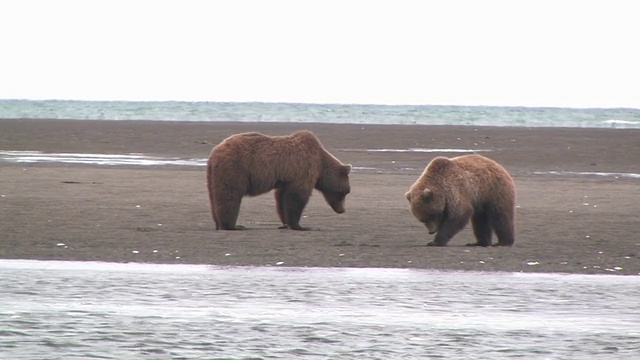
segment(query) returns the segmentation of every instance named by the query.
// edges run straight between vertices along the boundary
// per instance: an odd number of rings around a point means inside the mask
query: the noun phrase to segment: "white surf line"
[[[39,151],[0,151],[0,159],[8,162],[21,163],[67,163],[72,164],[109,165],[125,165],[148,166],[168,165],[185,166],[206,166],[206,159],[189,159],[171,158],[155,157],[142,154],[95,154],[73,153],[46,153]]]
[[[618,125],[623,125],[621,126],[629,125],[633,125],[635,126],[640,125],[640,121],[619,120],[617,120],[619,119],[611,119],[603,121],[603,123],[608,124],[615,128],[617,124]]]
[[[634,173],[620,173],[598,172],[582,172],[560,171],[549,171],[543,172],[537,171],[532,174],[539,175],[568,175],[591,176],[597,176],[621,178],[627,178],[640,179],[640,174]]]
[[[386,152],[405,153],[409,152],[428,153],[466,153],[485,152],[489,152],[492,150],[482,149],[444,149],[422,148],[409,148],[407,149],[341,149],[341,151],[350,152]]]

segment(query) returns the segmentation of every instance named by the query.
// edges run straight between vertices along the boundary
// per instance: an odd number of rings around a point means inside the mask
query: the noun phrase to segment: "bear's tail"
[[[218,229],[218,225],[216,215],[214,201],[213,183],[212,174],[212,157],[210,157],[207,162],[206,171],[206,177],[208,194],[211,212],[212,218],[216,226],[216,230]]]

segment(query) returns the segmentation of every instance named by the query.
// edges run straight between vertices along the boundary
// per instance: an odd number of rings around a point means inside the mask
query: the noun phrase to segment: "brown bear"
[[[446,246],[450,239],[466,226],[470,218],[477,242],[467,245],[488,246],[492,245],[492,231],[497,235],[499,246],[512,246],[515,241],[515,184],[509,173],[499,164],[493,160],[477,154],[471,154],[451,158],[437,157],[430,162],[421,175],[405,195],[409,201],[412,213],[421,222],[425,224],[429,234],[436,234],[434,240],[426,245],[433,246]]]
[[[278,215],[283,225],[279,228],[287,228],[297,230],[306,230],[299,223],[303,211],[314,189],[320,190],[326,201],[336,213],[343,214],[345,199],[350,190],[349,174],[351,170],[351,165],[342,163],[324,148],[318,139],[312,132],[305,130],[285,136],[271,136],[253,132],[232,135],[213,148],[207,163],[207,183],[212,216],[218,230],[235,230],[244,228],[236,224],[242,197],[247,196],[255,196],[266,193],[274,189]]]

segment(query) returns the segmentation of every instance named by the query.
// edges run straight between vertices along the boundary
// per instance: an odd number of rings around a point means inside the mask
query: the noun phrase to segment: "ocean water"
[[[45,100],[41,101],[16,100],[0,100],[0,118],[38,118],[100,120],[155,120],[200,121],[285,122],[303,122],[375,124],[399,124],[487,126],[542,127],[640,128],[640,109],[593,109],[547,108],[468,106],[392,105],[349,105],[325,104],[180,102],[78,101]]]
[[[0,260],[0,359],[386,359],[632,359],[640,353],[640,277],[584,275],[439,272],[403,269],[347,269],[255,267],[216,267],[201,265],[167,265],[11,260]]]

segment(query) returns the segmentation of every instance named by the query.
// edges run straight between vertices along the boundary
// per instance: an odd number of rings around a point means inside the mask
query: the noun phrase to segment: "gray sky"
[[[629,0],[557,0],[407,1],[291,0],[166,1],[0,0],[0,98],[130,100],[246,101],[336,103],[423,104],[597,107],[640,107],[640,2]]]

